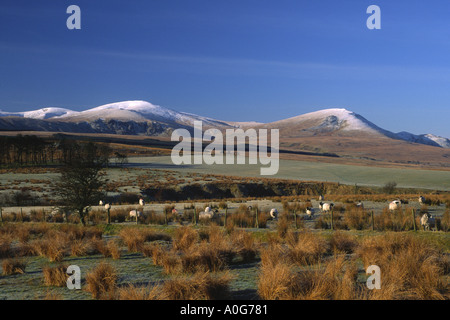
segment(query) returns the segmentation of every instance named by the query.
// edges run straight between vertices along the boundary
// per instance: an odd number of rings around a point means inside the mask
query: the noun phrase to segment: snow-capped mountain
[[[301,127],[303,131],[308,131],[314,134],[341,131],[339,132],[362,131],[369,133],[381,133],[387,135],[392,135],[394,134],[377,126],[360,115],[343,108],[333,108],[329,109],[325,109],[301,115],[271,123],[272,125],[285,126],[292,126]]]
[[[193,125],[193,121],[200,120],[206,125],[215,126],[222,126],[227,124],[225,122],[209,118],[188,113],[180,112],[144,101],[138,101],[126,101],[108,104],[104,105],[80,112],[72,114],[68,114],[58,117],[59,120],[66,121],[84,121],[107,120],[132,121],[140,122],[149,121],[155,121],[170,124],[178,124],[191,126]]]
[[[223,129],[240,127],[245,128],[251,127],[260,128],[280,128],[280,136],[292,140],[303,137],[339,136],[344,137],[381,137],[445,148],[450,148],[450,139],[428,134],[417,135],[406,132],[394,133],[381,128],[360,115],[346,109],[340,108],[325,109],[270,123],[240,122],[222,121],[202,116],[177,111],[143,101],[137,100],[135,101],[125,101],[107,104],[79,112],[61,108],[45,108],[33,111],[19,112],[0,112],[0,130],[70,132],[126,134],[131,135],[148,135],[152,136],[167,135],[173,130],[180,127],[191,129],[194,121],[198,120],[203,122],[203,128],[213,127]]]
[[[72,115],[77,114],[78,112],[63,108],[49,107],[31,111],[19,112],[5,112],[0,109],[0,117],[13,116],[26,118],[37,119],[48,119],[56,117]]]
[[[425,134],[417,135],[407,132],[400,132],[396,135],[403,140],[415,143],[424,144],[434,146],[439,146],[445,148],[450,148],[450,140],[446,138],[438,136],[431,134]]]

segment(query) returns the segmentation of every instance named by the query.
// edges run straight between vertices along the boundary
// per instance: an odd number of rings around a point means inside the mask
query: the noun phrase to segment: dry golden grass
[[[309,231],[302,231],[300,232],[290,232],[287,237],[287,241],[288,249],[287,255],[290,259],[293,262],[301,265],[318,263],[329,251],[329,243],[321,236],[316,235]]]
[[[254,239],[251,233],[243,230],[236,230],[231,233],[230,236],[232,244],[235,249],[237,254],[241,257],[241,260],[244,264],[249,262],[254,261],[257,255],[259,248]]]
[[[161,286],[157,285],[152,287],[141,287],[133,285],[126,285],[128,286],[118,288],[116,294],[116,298],[119,300],[165,300],[164,294]]]
[[[400,234],[387,234],[387,235],[368,238],[363,242],[358,250],[358,255],[362,260],[366,268],[370,265],[378,265],[382,273],[382,282],[380,290],[373,291],[369,298],[373,299],[385,299],[389,300],[396,299],[440,299],[449,298],[449,282],[443,277],[448,275],[450,262],[448,256],[427,241],[410,235]]]
[[[212,274],[209,272],[197,272],[191,277],[179,277],[173,278],[165,282],[162,288],[162,296],[170,300],[224,300],[230,298],[230,290],[229,285],[232,278],[231,274],[227,272],[222,274]]]
[[[108,241],[95,239],[91,241],[91,251],[96,253],[97,252],[101,254],[106,258],[112,258],[116,260],[120,259],[122,252],[120,246],[116,240],[110,240]]]
[[[176,250],[182,251],[186,251],[196,244],[198,240],[199,237],[198,232],[191,227],[184,226],[182,227],[177,229],[175,232],[173,244],[173,248]]]
[[[258,293],[262,299],[306,299],[310,300],[325,299],[337,300],[374,299],[392,300],[401,299],[449,299],[450,295],[449,281],[450,263],[448,256],[429,241],[415,235],[400,233],[388,233],[383,235],[366,237],[361,242],[355,237],[343,232],[335,232],[328,241],[317,235],[306,233],[295,233],[290,231],[284,241],[274,241],[261,251],[261,268],[258,284]],[[378,265],[381,270],[381,290],[369,290],[361,279],[369,277],[363,272],[371,265]],[[364,270],[358,269],[359,260],[364,264]],[[349,257],[348,253],[357,253]]]
[[[129,227],[130,228],[125,228],[120,231],[120,237],[124,242],[127,246],[130,252],[139,252],[143,246],[145,242],[157,240],[163,240],[167,241],[171,240],[171,237],[165,234],[155,232],[155,231],[148,229]]]
[[[67,266],[65,265],[60,265],[53,267],[47,266],[43,268],[44,282],[45,286],[52,286],[63,287],[67,285],[68,274],[67,273]]]
[[[4,259],[2,262],[3,275],[6,275],[21,274],[25,273],[25,269],[27,264],[25,260],[21,259],[13,258],[7,258],[9,259]]]
[[[91,293],[94,299],[110,299],[114,298],[118,277],[116,269],[108,263],[100,262],[91,272],[86,275],[87,291]]]
[[[349,253],[347,254],[353,253],[358,246],[359,244],[357,239],[356,236],[351,235],[342,231],[337,231],[332,234],[332,235],[329,241],[330,247],[332,251],[336,254],[343,253]]]
[[[9,258],[12,256],[12,251],[11,246],[12,240],[13,240],[11,235],[7,234],[1,234],[0,237],[0,259]]]
[[[58,239],[40,239],[42,240],[37,240],[32,243],[34,253],[41,256],[45,257],[49,259],[49,261],[56,262],[62,261],[63,258],[67,255],[66,244],[65,242],[62,242]]]

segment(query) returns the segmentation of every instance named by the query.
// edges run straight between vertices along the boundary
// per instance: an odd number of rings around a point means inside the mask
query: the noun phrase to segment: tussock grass
[[[374,264],[379,266],[382,272],[382,288],[374,292],[370,297],[372,299],[441,299],[448,298],[450,293],[448,283],[448,281],[442,277],[449,274],[449,258],[440,250],[424,239],[405,234],[387,234],[387,235],[368,238],[361,245],[357,252],[363,262],[365,267]]]
[[[209,272],[197,272],[191,277],[176,277],[165,282],[162,288],[162,295],[170,300],[224,300],[230,298],[230,290],[229,285],[232,278],[231,274],[227,272],[220,275],[218,274],[213,274]]]
[[[2,261],[3,276],[4,275],[22,274],[25,273],[25,270],[27,263],[25,260],[16,258],[9,258]]]
[[[60,265],[52,267],[48,266],[47,266],[43,268],[44,284],[47,286],[65,287],[67,284],[67,280],[69,276],[68,277],[67,270],[68,266],[60,264]]]
[[[163,240],[168,241],[172,238],[166,234],[158,233],[154,231],[149,229],[137,228],[124,228],[119,233],[120,237],[124,242],[127,246],[130,252],[139,252],[143,246],[145,242],[153,241],[158,240]]]
[[[118,300],[167,300],[162,291],[162,287],[158,285],[151,287],[145,287],[133,285],[126,285],[128,286],[121,287],[117,289],[116,296]]]
[[[116,269],[108,263],[100,262],[91,272],[86,275],[87,291],[91,293],[94,299],[113,299],[115,292],[117,284],[118,276]]]

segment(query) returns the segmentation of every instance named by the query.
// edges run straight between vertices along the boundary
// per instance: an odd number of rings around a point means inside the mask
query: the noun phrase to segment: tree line
[[[35,166],[64,164],[72,161],[74,158],[79,156],[79,144],[77,141],[70,139],[58,134],[46,139],[33,135],[25,135],[19,134],[15,136],[0,136],[0,167]],[[111,151],[108,147],[104,147],[104,152],[110,155]]]

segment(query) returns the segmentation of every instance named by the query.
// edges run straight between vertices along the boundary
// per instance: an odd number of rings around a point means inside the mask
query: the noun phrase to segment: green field
[[[261,165],[238,164],[209,165],[205,164],[197,165],[183,165],[177,166],[172,163],[170,156],[162,156],[158,157],[130,157],[128,165],[130,167],[152,169],[150,168],[171,170],[185,172],[195,172],[206,174],[228,175],[250,177],[261,177],[285,179],[295,179],[306,181],[338,182],[344,184],[364,186],[382,186],[389,181],[393,181],[397,182],[397,187],[406,188],[417,188],[450,191],[450,171],[425,170],[411,169],[389,168],[374,167],[313,162],[290,160],[280,160],[278,173],[273,176],[261,176],[260,171]]]

